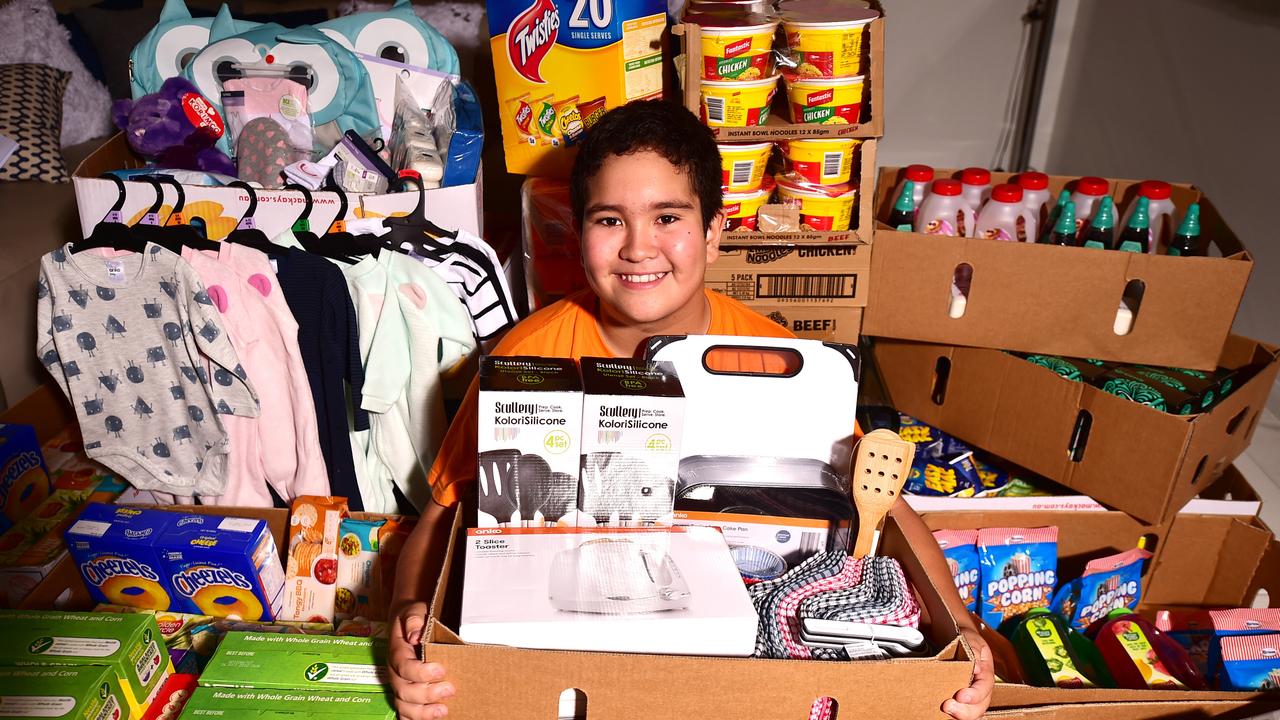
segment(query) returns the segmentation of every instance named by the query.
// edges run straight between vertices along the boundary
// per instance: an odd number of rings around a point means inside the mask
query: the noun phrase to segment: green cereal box
[[[372,638],[230,632],[222,641],[200,679],[201,686],[288,690],[320,689],[340,692],[381,693],[389,681],[385,665],[386,641]]]
[[[15,718],[49,718],[69,720],[124,720],[130,716],[115,674],[110,667],[98,665],[86,665],[78,667],[40,667],[0,668],[0,720]]]
[[[268,690],[240,688],[199,687],[185,705],[180,718],[232,718],[250,720],[294,720],[305,717],[322,718],[326,720],[395,720],[397,714],[383,693],[353,693],[322,690]]]
[[[112,669],[118,681],[127,712],[140,716],[173,669],[154,616],[145,614],[77,613],[26,611],[0,611],[0,666],[106,666]]]

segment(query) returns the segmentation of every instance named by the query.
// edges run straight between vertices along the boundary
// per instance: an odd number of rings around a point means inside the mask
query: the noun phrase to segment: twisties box
[[[34,429],[30,425],[0,424],[0,533],[28,516],[50,496],[52,488],[50,479]]]
[[[385,696],[379,693],[348,693],[318,690],[308,690],[304,692],[234,688],[200,687],[194,693],[184,708],[181,718],[230,718],[238,720],[294,720],[305,717],[326,720],[396,720],[397,714]]]
[[[96,602],[160,610],[177,609],[173,593],[168,583],[157,543],[178,514],[154,510],[92,503],[85,507],[79,518],[65,533],[66,544],[80,571],[90,594]]]
[[[121,720],[128,717],[128,710],[114,674],[108,667],[88,665],[81,667],[34,667],[0,668],[0,718],[52,718],[64,720]]]
[[[126,715],[140,716],[171,671],[171,664],[154,616],[147,614],[79,613],[28,611],[0,611],[0,666],[32,667],[89,666],[107,666],[112,672],[119,685]]]
[[[580,480],[578,490],[579,525],[627,525],[659,523],[670,524],[679,465],[685,401],[680,379],[671,363],[585,357],[580,360],[583,383],[583,407]]]
[[[485,356],[481,361],[479,372],[478,427],[478,526],[489,527],[510,523],[526,525],[557,523],[573,512],[577,490],[582,412],[582,386],[575,361],[559,358]]]
[[[660,97],[663,89],[662,39],[666,26],[666,3],[661,0],[488,0],[487,7],[507,169],[511,173],[544,176],[568,176],[573,160],[573,147],[604,112],[634,99]]]
[[[230,632],[223,639],[200,679],[201,686],[289,690],[322,690],[340,692],[382,694],[389,680],[386,664],[386,644],[384,640],[372,638],[242,632]]]
[[[264,520],[192,514],[178,515],[159,542],[159,552],[165,564],[168,580],[176,595],[174,599],[185,613],[245,620],[273,620],[280,609],[284,580],[284,572],[273,536]]]

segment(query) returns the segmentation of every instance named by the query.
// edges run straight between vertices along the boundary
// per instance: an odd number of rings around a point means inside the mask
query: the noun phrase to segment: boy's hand
[[[970,686],[960,690],[942,705],[942,710],[956,720],[976,720],[984,715],[990,703],[994,685],[994,666],[990,648],[977,631],[969,628],[962,628],[961,633],[972,649],[976,657]]]
[[[396,698],[396,710],[401,720],[426,720],[447,716],[448,710],[443,701],[455,694],[454,685],[444,681],[445,669],[440,663],[419,661],[416,649],[421,642],[429,608],[425,602],[414,602],[404,606],[394,615],[389,632],[388,663],[391,674],[391,682]]]

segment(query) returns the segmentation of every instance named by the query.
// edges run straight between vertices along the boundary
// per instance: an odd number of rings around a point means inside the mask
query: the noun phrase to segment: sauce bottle
[[[1148,252],[1150,245],[1148,210],[1150,202],[1148,198],[1140,196],[1136,201],[1134,210],[1117,241],[1117,250],[1128,252],[1144,253]]]
[[[960,181],[949,179],[939,179],[932,182],[931,191],[924,200],[916,216],[914,228],[917,233],[952,236],[965,236],[974,225],[974,214],[962,197],[962,187]]]
[[[1167,255],[1178,256],[1203,256],[1207,253],[1200,236],[1199,207],[1198,203],[1192,203],[1188,208],[1187,212],[1172,238],[1167,251]]]
[[[1041,226],[1041,233],[1038,242],[1043,243],[1047,242],[1046,238],[1052,231],[1056,225],[1057,219],[1061,212],[1066,202],[1070,201],[1070,191],[1063,189],[1059,194],[1055,206],[1048,212],[1045,225]]]
[[[1029,684],[1042,687],[1077,688],[1114,686],[1101,656],[1088,639],[1071,629],[1061,617],[1043,608],[1032,608],[1014,628],[1010,638]]]
[[[1151,622],[1127,608],[1117,608],[1088,628],[1087,636],[1094,641],[1118,687],[1128,689],[1150,689],[1207,690],[1207,684],[1186,651],[1180,644],[1157,629]]]
[[[1022,189],[1014,184],[999,184],[992,190],[990,199],[982,208],[976,219],[975,232],[973,236],[980,239],[1007,241],[1025,241],[1036,236],[1036,220],[1029,210],[1025,207]]]
[[[1172,188],[1169,183],[1157,180],[1146,180],[1139,184],[1137,197],[1148,199],[1149,252],[1156,253],[1169,245],[1173,228],[1173,222],[1175,207],[1171,199]],[[1136,199],[1130,205],[1120,223],[1122,227],[1127,225],[1138,204]]]
[[[1064,246],[1077,246],[1077,240],[1075,229],[1074,202],[1067,200],[1057,217],[1055,225],[1048,234],[1041,236],[1040,242],[1044,244],[1052,244]]]
[[[965,201],[976,214],[990,196],[992,191],[990,172],[984,168],[970,167],[962,170],[960,178],[963,188],[963,194]]]
[[[904,172],[904,178],[895,191],[893,197],[899,197],[902,189],[908,182],[913,183],[912,205],[917,212],[921,209],[926,191],[934,177],[934,171],[932,167],[920,164],[908,165]]]
[[[1092,218],[1097,207],[1104,197],[1107,197],[1110,189],[1109,183],[1105,179],[1093,176],[1086,176],[1077,180],[1075,189],[1070,198],[1075,203],[1076,211],[1077,234],[1080,235],[1087,224]]]
[[[1023,172],[1016,177],[1016,184],[1023,189],[1025,206],[1037,220],[1037,227],[1044,228],[1048,220],[1048,203],[1051,197],[1048,187],[1048,175],[1037,172]]]
[[[1108,196],[1103,198],[1097,210],[1082,237],[1080,245],[1084,247],[1110,250],[1115,248],[1113,231],[1114,223],[1114,207],[1112,199]]]
[[[907,180],[903,184],[887,222],[895,231],[911,232],[915,213],[915,206],[913,200],[916,185],[913,181]]]

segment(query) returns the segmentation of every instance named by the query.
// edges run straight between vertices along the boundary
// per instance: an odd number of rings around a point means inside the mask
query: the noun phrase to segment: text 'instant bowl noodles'
[[[838,124],[856,124],[860,122],[864,87],[864,76],[855,76],[846,78],[797,79],[786,83],[793,123]]]
[[[774,75],[763,79],[750,81],[703,81],[700,87],[702,120],[710,127],[743,127],[764,125],[769,115],[769,109],[776,90],[778,76]]]
[[[776,179],[780,201],[786,204],[797,204],[800,209],[802,230],[841,231],[848,230],[851,222],[854,204],[857,196],[857,186],[851,184],[827,186],[817,186],[804,184],[798,178],[779,175]]]
[[[766,166],[773,146],[771,142],[743,143],[718,143],[721,158],[722,174],[722,186],[726,192],[738,193],[755,191],[761,187]]]
[[[771,194],[771,190],[761,189],[752,192],[742,193],[725,193],[723,197],[723,205],[725,216],[725,230],[730,231],[740,229],[757,230],[757,216],[760,209],[767,201]]]
[[[774,74],[772,50],[777,21],[742,27],[727,27],[705,26],[701,28],[701,44],[703,59],[702,79],[707,80],[757,80]]]
[[[789,160],[792,171],[804,178],[806,182],[823,185],[834,185],[848,183],[852,175],[854,153],[863,141],[849,138],[818,138],[814,139],[791,140],[785,146],[785,156]]]
[[[857,75],[863,73],[864,41],[872,18],[841,21],[824,21],[806,22],[798,20],[805,15],[801,12],[784,19],[783,24],[789,48],[797,63],[796,72],[803,77],[822,77],[827,78]]]

